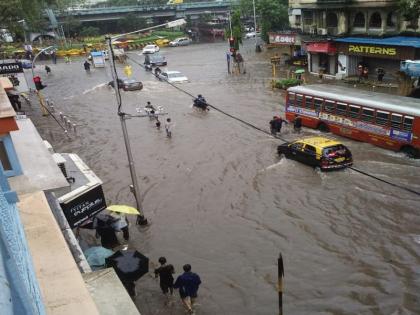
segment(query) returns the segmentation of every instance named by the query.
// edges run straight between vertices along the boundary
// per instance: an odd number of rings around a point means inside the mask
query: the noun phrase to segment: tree
[[[234,39],[234,46],[235,50],[239,50],[239,44],[242,44],[243,24],[242,26],[241,16],[241,12],[239,9],[235,10],[231,16],[232,36]]]
[[[255,0],[256,14],[260,23],[261,32],[261,36],[264,41],[268,41],[268,32],[271,31],[280,30],[289,27],[288,12],[288,0]],[[253,16],[253,7],[252,0],[241,0],[240,7],[243,15],[249,16]]]
[[[8,0],[6,1],[0,0],[0,27],[9,29],[12,33],[23,34],[23,27],[26,27],[30,31],[39,31],[44,29],[48,26],[48,22],[43,14],[45,8],[50,7],[58,9],[68,7],[70,3],[75,3],[81,1],[65,0]]]
[[[135,14],[134,13],[130,13],[123,18],[119,20],[117,26],[119,31],[126,32],[134,31],[140,29],[147,27],[147,23],[145,19],[139,17]]]
[[[100,31],[101,30],[97,27],[89,26],[85,27],[83,27],[80,32],[80,35],[84,37],[90,37],[99,35]]]
[[[401,12],[406,20],[409,21],[413,21],[418,19],[420,15],[420,0],[400,0],[399,4]]]

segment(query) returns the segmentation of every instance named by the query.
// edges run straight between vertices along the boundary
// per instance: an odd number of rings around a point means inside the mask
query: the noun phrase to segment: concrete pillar
[[[367,34],[369,29],[369,25],[370,13],[368,10],[366,10],[365,15],[365,33]]]
[[[349,29],[349,14],[345,12],[339,12],[338,14],[337,12],[338,20],[338,35],[344,34],[348,33]]]
[[[387,12],[382,11],[381,13],[380,11],[381,19],[381,32],[382,34],[386,33],[387,25]]]

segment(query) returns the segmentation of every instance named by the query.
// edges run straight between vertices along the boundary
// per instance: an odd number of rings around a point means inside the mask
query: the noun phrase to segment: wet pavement
[[[202,279],[197,315],[277,314],[277,258],[280,251],[283,255],[285,268],[284,314],[420,314],[420,236],[419,197],[363,176],[350,170],[322,174],[291,160],[279,159],[275,150],[280,142],[239,123],[213,110],[205,114],[192,109],[192,99],[133,64],[134,76],[143,82],[145,88],[139,92],[122,92],[124,111],[131,113],[148,101],[165,108],[175,124],[172,139],[166,139],[164,130],[157,130],[148,118],[134,118],[128,121],[128,128],[140,184],[144,212],[151,224],[146,228],[136,226],[132,217],[130,244],[156,262],[160,255],[166,256],[179,275],[184,264],[189,262]],[[104,190],[109,204],[135,204],[129,191],[130,175],[113,91],[103,84],[110,80],[109,69],[93,69],[90,75],[84,73],[82,60],[73,59],[71,64],[60,63],[52,67],[52,76],[43,78],[48,86],[43,93],[55,102],[56,112],[64,112],[77,126],[77,134],[71,133],[66,137],[51,117],[41,117],[37,104],[28,110],[43,137],[52,143],[57,152],[76,152],[104,182]],[[226,43],[205,44],[161,49],[168,60],[168,69],[182,71],[192,81],[181,86],[193,94],[203,94],[211,104],[265,129],[271,117],[284,111],[284,99],[281,91],[272,91],[269,83],[271,71],[267,53],[256,55],[251,40],[242,49],[246,64],[246,75],[229,77],[226,70]],[[400,154],[340,137],[353,153],[355,166],[383,178],[420,191],[420,160],[411,160]],[[142,314],[185,314],[176,296],[173,306],[165,306],[158,284],[150,275],[137,281],[138,294],[136,302]],[[296,138],[287,125],[282,134],[288,141]],[[315,130],[304,129],[302,135],[318,134]],[[141,62],[144,58],[134,54],[133,58]],[[39,73],[44,73],[43,68],[38,66]]]

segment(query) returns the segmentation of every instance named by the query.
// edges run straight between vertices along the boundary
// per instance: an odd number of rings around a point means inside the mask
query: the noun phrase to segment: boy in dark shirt
[[[166,264],[167,261],[165,257],[160,257],[158,261],[162,265],[158,268],[154,270],[156,278],[160,277],[160,287],[164,295],[169,299],[169,297],[168,293],[170,292],[170,295],[173,295],[173,290],[174,280],[173,275],[175,272],[173,265],[169,264]]]

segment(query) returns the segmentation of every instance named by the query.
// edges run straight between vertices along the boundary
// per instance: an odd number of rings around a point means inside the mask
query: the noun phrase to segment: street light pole
[[[138,33],[149,30],[161,27],[174,27],[182,25],[186,23],[184,19],[181,19],[170,22],[135,31],[110,37],[106,37],[107,42],[108,46],[110,60],[111,72],[114,84],[114,88],[118,107],[117,113],[120,119],[123,135],[129,165],[134,197],[135,195],[137,209],[140,213],[137,220],[138,224],[143,225],[147,225],[147,221],[142,210],[141,201],[140,190],[137,178],[134,161],[131,149],[126,123],[126,121],[128,118],[127,114],[122,111],[122,103],[121,96],[119,90],[119,86],[116,67],[113,53],[112,42],[117,39],[127,35]]]
[[[256,15],[255,0],[253,0],[253,9],[254,19],[254,23],[255,39],[255,46],[257,50],[257,30]]]

